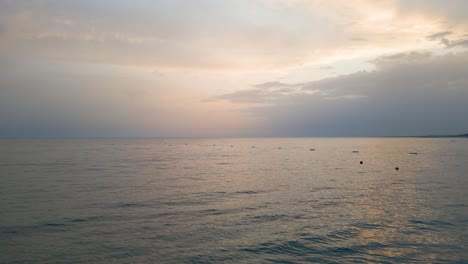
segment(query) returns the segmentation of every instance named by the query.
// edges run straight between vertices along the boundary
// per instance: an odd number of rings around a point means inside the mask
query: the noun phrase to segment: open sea
[[[468,263],[468,139],[459,138],[278,138],[220,139],[0,139],[0,263]]]

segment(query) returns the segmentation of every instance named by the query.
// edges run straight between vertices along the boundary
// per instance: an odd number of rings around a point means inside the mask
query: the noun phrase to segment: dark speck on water
[[[468,140],[457,140],[457,144],[447,144],[449,140],[442,138],[285,138],[217,139],[0,139],[0,263],[468,263],[466,243],[468,234],[467,192],[468,186]],[[356,166],[355,149],[361,150],[367,166]],[[311,157],[306,146],[318,146],[321,151]],[[425,154],[413,159],[407,155],[415,150]],[[399,173],[388,172],[392,168],[403,168]],[[255,145],[259,151],[249,150]]]

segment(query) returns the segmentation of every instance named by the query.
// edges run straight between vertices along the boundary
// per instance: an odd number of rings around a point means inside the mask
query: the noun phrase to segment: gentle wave
[[[468,142],[459,139],[455,145],[444,139],[173,139],[51,140],[42,142],[39,149],[28,141],[0,141],[1,160],[0,195],[3,210],[0,219],[0,263],[287,263],[464,263],[468,261],[465,248],[468,226],[466,203]],[[1,145],[7,144],[23,151],[16,151]],[[418,155],[407,154],[417,151]]]

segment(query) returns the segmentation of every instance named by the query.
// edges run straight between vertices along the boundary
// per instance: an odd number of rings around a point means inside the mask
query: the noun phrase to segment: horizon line
[[[0,139],[216,139],[220,139],[259,138],[450,138],[457,137],[459,138],[468,137],[468,133],[464,134],[438,135],[414,135],[380,136],[23,136],[18,136],[8,137],[0,136]]]

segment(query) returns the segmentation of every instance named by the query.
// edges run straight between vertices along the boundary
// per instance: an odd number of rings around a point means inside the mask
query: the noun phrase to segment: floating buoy
[[[398,172],[399,168],[400,167],[395,167],[395,171],[396,169]]]
[[[360,164],[363,164],[363,161],[360,161]]]

